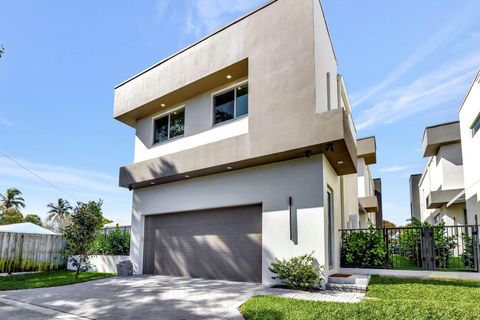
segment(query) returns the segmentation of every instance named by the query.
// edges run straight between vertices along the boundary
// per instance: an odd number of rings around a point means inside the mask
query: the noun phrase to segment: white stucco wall
[[[91,268],[89,270],[90,272],[113,273],[117,273],[117,268],[116,266],[118,262],[130,260],[130,256],[116,255],[118,256],[108,255],[92,255],[88,257]],[[67,262],[67,270],[76,270],[71,261]]]
[[[142,273],[143,239],[144,232],[143,227],[145,215],[179,212],[193,210],[261,203],[263,208],[263,239],[262,278],[264,283],[271,283],[271,274],[267,269],[274,257],[287,258],[313,252],[320,264],[326,265],[325,245],[325,219],[324,215],[325,187],[327,183],[335,192],[335,205],[336,229],[340,228],[341,215],[338,178],[322,155],[251,168],[134,190],[133,198],[131,258],[136,273]],[[298,233],[298,246],[290,240],[288,201],[290,195],[293,199],[293,206],[297,213]],[[337,242],[335,248],[340,248]],[[324,166],[326,174],[324,179]]]
[[[337,65],[334,52],[330,40],[326,23],[319,0],[313,0],[314,29],[315,70],[315,89],[316,111],[318,113],[323,112],[328,110],[327,99],[327,73],[330,73],[330,109],[334,109],[338,108],[337,81]]]
[[[212,94],[235,86],[239,83],[243,83],[247,78],[241,80],[219,87],[171,107],[165,110],[156,113],[137,121],[136,128],[134,163],[163,156],[174,153],[190,149],[203,145],[230,138],[236,136],[249,133],[249,125],[248,116],[241,117],[222,124],[213,125],[213,113]],[[167,114],[182,107],[185,108],[185,119],[184,136],[153,145],[153,129],[154,119]]]
[[[463,161],[464,165],[465,195],[466,195],[467,211],[469,218],[469,223],[474,223],[474,218],[477,214],[480,221],[480,131],[473,135],[471,127],[474,121],[480,114],[480,72],[473,83],[459,112],[460,127],[461,133]]]

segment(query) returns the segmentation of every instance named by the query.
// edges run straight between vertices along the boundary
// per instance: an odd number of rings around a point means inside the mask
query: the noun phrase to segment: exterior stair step
[[[325,286],[326,290],[332,290],[348,292],[366,292],[368,289],[368,284],[370,280],[370,275],[339,274],[333,274],[328,277],[328,280]]]

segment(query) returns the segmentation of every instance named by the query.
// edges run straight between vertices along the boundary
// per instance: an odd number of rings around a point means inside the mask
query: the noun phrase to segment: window
[[[160,117],[154,120],[154,137],[153,142],[154,144],[166,141],[170,139],[178,137],[183,136],[184,132],[185,114],[185,109],[182,108],[171,113]]]
[[[472,135],[475,136],[475,135],[480,129],[480,114],[479,114],[476,119],[473,123],[471,127],[472,131]]]
[[[434,224],[437,225],[441,223],[442,219],[441,220],[441,216],[442,215],[438,214],[434,216]]]
[[[248,83],[243,83],[233,88],[214,96],[213,98],[214,124],[221,123],[238,117],[243,116],[248,114]]]

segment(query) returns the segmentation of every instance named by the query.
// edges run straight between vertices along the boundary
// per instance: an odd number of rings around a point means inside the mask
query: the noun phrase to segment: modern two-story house
[[[466,203],[468,224],[474,224],[480,220],[480,68],[476,74],[463,102],[459,111],[460,130],[461,134],[464,176],[465,190],[464,196]]]
[[[135,273],[158,274],[268,283],[272,281],[268,267],[274,258],[287,258],[313,252],[320,265],[325,265],[328,274],[339,269],[339,229],[346,227],[349,219],[358,219],[358,195],[357,160],[375,157],[376,150],[374,139],[366,139],[358,152],[356,135],[344,80],[337,70],[337,62],[320,2],[316,0],[274,0],[127,80],[115,88],[114,118],[135,129],[135,150],[133,163],[120,168],[120,186],[131,189],[133,194],[131,256]]]
[[[442,222],[448,225],[463,224],[467,221],[465,199],[462,195],[464,192],[464,179],[460,132],[460,126],[458,121],[431,126],[426,128],[423,137],[423,153],[427,161],[424,171],[418,181],[419,195],[420,220],[434,224],[438,224]],[[414,198],[412,207],[416,207]],[[414,177],[411,181],[416,181]]]

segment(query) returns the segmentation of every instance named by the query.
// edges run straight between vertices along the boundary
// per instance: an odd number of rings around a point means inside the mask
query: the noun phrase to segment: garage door
[[[218,279],[237,281],[261,282],[262,245],[262,212],[261,205],[251,205],[249,206],[233,207],[147,216],[145,222],[144,273],[149,274],[180,276],[186,276],[195,278]]]

